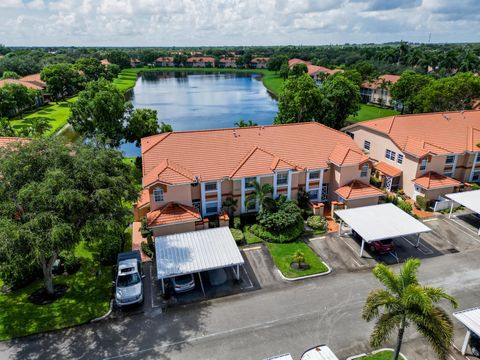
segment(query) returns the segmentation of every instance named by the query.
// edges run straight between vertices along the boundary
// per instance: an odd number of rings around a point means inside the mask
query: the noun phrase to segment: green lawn
[[[351,124],[358,122],[379,118],[386,117],[399,114],[399,112],[391,109],[387,109],[379,107],[374,105],[366,104],[362,104],[360,109],[356,116],[350,116],[346,121]]]
[[[294,242],[290,243],[279,244],[275,243],[266,243],[275,264],[285,277],[293,278],[327,272],[328,268],[314,252],[304,242]],[[291,268],[293,254],[298,250],[304,252],[306,263],[310,265],[309,269],[301,271],[298,271]]]
[[[357,359],[360,360],[390,360],[392,359],[393,351],[389,350],[384,350],[386,351],[382,351],[375,354],[369,355],[359,358]],[[402,358],[402,356],[399,357]]]
[[[245,240],[247,244],[253,244],[262,243],[263,241],[262,239],[253,234],[249,231],[249,226],[245,226],[244,229],[244,234]]]
[[[38,280],[19,290],[6,294],[0,293],[0,340],[8,339],[68,327],[85,323],[92,319],[104,315],[108,310],[112,292],[112,279],[111,268],[107,266],[101,267],[90,259],[91,255],[82,243],[77,248],[75,252],[77,256],[83,256],[83,264],[81,268],[76,274],[68,276],[56,276],[54,282],[56,284],[68,284],[68,291],[63,297],[51,304],[41,306],[30,303],[28,299],[32,292],[43,286],[42,280]],[[96,272],[101,268],[101,274],[97,277]]]

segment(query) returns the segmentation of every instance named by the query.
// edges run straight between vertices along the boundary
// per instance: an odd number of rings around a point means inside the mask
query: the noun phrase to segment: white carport
[[[471,336],[472,332],[480,336],[480,306],[473,308],[464,310],[453,313],[453,316],[459,320],[467,329],[466,335],[461,349],[462,355],[465,355],[466,350]]]
[[[453,193],[445,195],[449,199],[453,200],[451,204],[450,209],[449,218],[451,218],[452,213],[455,202],[465,207],[478,214],[480,214],[480,190],[475,190],[471,191],[468,191]],[[480,235],[480,229],[479,227],[478,235]]]
[[[339,235],[342,235],[342,227],[343,223],[347,224],[357,233],[362,237],[360,256],[363,256],[365,242],[370,243],[370,242],[418,234],[417,242],[415,247],[418,247],[420,243],[420,234],[431,231],[431,229],[391,203],[340,210],[336,210],[335,214],[341,219],[339,229]]]
[[[162,282],[162,293],[165,292],[164,280],[175,276],[193,274],[223,268],[231,267],[238,281],[240,277],[240,265],[245,264],[242,256],[228,227],[221,227],[204,230],[160,236],[155,238],[157,277]],[[203,295],[205,292],[201,276],[199,276]]]

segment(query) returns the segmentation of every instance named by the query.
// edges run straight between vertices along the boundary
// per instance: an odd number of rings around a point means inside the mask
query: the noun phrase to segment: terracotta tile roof
[[[184,222],[197,221],[201,220],[201,216],[197,209],[193,207],[184,205],[179,203],[169,202],[160,208],[156,210],[152,211],[147,214],[147,222],[148,226],[157,226]]]
[[[438,155],[445,154],[460,154],[467,151],[472,152],[480,151],[479,143],[480,145],[480,111],[470,110],[471,111],[401,115],[372,120],[359,123],[344,128],[344,130],[351,129],[358,126],[373,130],[387,135],[401,150],[418,157],[422,157],[428,154]]]
[[[190,172],[179,165],[168,159],[164,159],[153,169],[145,176],[143,178],[143,186],[147,187],[157,182],[168,184],[191,183],[195,181],[195,177]]]
[[[269,58],[265,57],[256,57],[251,60],[251,63],[267,63],[269,60]]]
[[[311,62],[296,58],[293,58],[289,60],[288,63],[289,68],[293,67],[294,65],[301,64],[307,64],[305,65],[311,64]]]
[[[425,189],[432,189],[445,187],[449,187],[458,186],[462,184],[461,182],[452,178],[433,172],[428,172],[423,175],[415,179],[414,178],[414,183],[419,186]]]
[[[45,82],[41,80],[41,76],[40,73],[36,73],[36,74],[27,75],[27,76],[21,78],[20,81],[28,82],[41,87],[44,88],[46,87],[46,83]]]
[[[187,59],[187,62],[215,62],[215,59],[212,57],[191,57]]]
[[[44,88],[45,87],[28,81],[24,81],[20,79],[3,79],[5,80],[0,80],[0,87],[2,87],[8,84],[13,84],[22,85],[30,89],[37,90],[43,90]]]
[[[307,66],[307,70],[308,74],[312,76],[318,73],[325,73],[330,74],[330,75],[343,70],[339,69],[330,69],[326,67],[320,66],[315,65],[311,64],[311,62],[296,58],[293,58],[288,61],[289,68],[291,68],[296,65],[299,64],[304,64]]]
[[[339,166],[345,166],[361,164],[365,162],[369,159],[361,150],[340,144],[339,144],[334,147],[332,152],[329,157],[329,160]]]
[[[108,59],[104,59],[100,60],[101,65],[111,65],[111,64]]]
[[[26,138],[12,137],[0,137],[0,148],[5,147],[10,144],[16,143],[19,142],[21,143],[30,141],[31,140]]]
[[[146,189],[143,189],[136,203],[135,203],[138,208],[141,208],[147,205],[149,205],[150,201],[150,197],[149,190],[145,188]]]
[[[374,168],[377,170],[388,176],[393,177],[397,177],[401,175],[403,171],[391,165],[384,162],[380,162],[376,164],[375,163]]]
[[[386,74],[380,76],[375,80],[372,82],[364,82],[361,87],[364,88],[375,89],[380,88],[383,82],[386,82],[392,85],[397,82],[400,78],[400,76],[396,75]]]
[[[364,183],[358,180],[353,180],[352,182],[337,189],[335,193],[343,198],[348,200],[369,197],[380,196],[384,195],[384,192],[377,188],[369,184]]]
[[[174,58],[172,57],[159,57],[154,61],[157,62],[173,62],[174,60]]]
[[[232,58],[222,58],[221,60],[220,58],[220,63],[236,63],[236,59]]]
[[[178,179],[162,179],[172,183],[180,183],[197,177],[202,181],[220,180],[233,174],[237,176],[236,171],[248,172],[255,168],[255,161],[259,162],[258,175],[274,172],[270,168],[275,158],[279,159],[275,168],[290,167],[297,167],[301,169],[313,169],[326,168],[333,158],[341,164],[365,161],[366,157],[362,155],[361,150],[348,135],[317,123],[310,122],[282,125],[260,126],[240,128],[177,132],[156,135],[141,139],[141,145],[144,182],[144,186],[159,178],[158,173],[165,168],[165,162],[168,158],[168,165],[176,164],[184,170],[178,171],[182,176]],[[244,167],[240,167],[243,161]]]

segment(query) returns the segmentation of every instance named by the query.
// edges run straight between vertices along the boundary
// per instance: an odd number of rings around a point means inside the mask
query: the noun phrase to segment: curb
[[[366,356],[371,355],[384,351],[394,351],[394,349],[390,348],[382,348],[373,351],[369,353],[364,353],[352,356],[347,358],[346,360],[353,360],[361,358]],[[404,360],[408,360],[406,356],[400,352],[400,358],[402,358]]]
[[[278,268],[276,269],[282,279],[288,281],[295,281],[313,278],[323,276],[329,275],[332,271],[332,269],[328,264],[323,261],[321,262],[326,266],[328,270],[326,272],[315,274],[298,277],[292,278],[287,277],[282,274],[282,273]]]
[[[106,314],[103,315],[97,318],[95,318],[89,321],[92,323],[98,322],[103,320],[107,318],[112,313],[113,307],[113,300],[114,299],[110,300],[110,304],[109,309]]]

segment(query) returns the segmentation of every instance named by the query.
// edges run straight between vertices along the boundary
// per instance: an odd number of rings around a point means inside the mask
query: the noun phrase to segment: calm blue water
[[[259,75],[230,73],[218,74],[206,74],[179,72],[161,72],[145,74],[139,78],[133,90],[132,101],[135,108],[149,108],[157,110],[159,122],[164,122],[173,125],[173,131],[233,127],[235,122],[242,120],[252,120],[260,125],[271,124],[277,112],[277,103],[270,95],[262,83]],[[121,148],[127,156],[140,156],[140,150],[132,144],[124,144]]]

